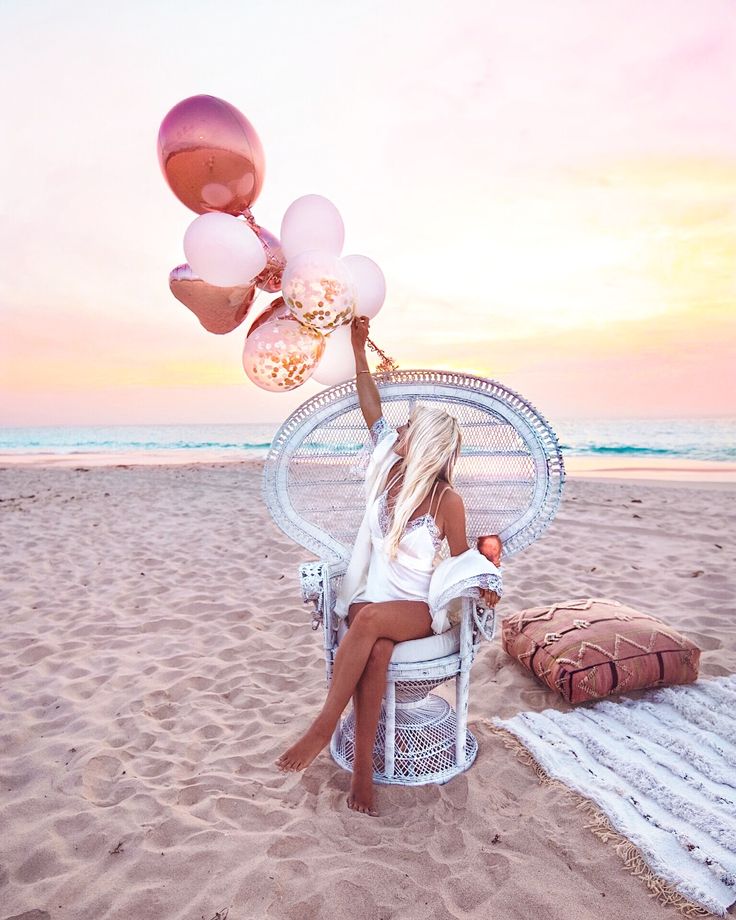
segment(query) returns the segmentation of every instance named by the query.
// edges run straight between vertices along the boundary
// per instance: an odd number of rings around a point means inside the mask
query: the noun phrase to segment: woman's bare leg
[[[431,619],[427,603],[423,601],[402,600],[366,604],[358,613],[337,650],[330,688],[323,707],[306,733],[274,762],[282,770],[303,770],[327,744],[344,709],[353,694],[377,639],[386,638],[396,642],[432,636]]]
[[[355,744],[351,786],[351,790],[347,800],[348,808],[374,816],[378,814],[373,807],[373,751],[382,702],[387,680],[387,669],[395,644],[391,639],[379,638],[374,645],[353,697],[355,716]]]

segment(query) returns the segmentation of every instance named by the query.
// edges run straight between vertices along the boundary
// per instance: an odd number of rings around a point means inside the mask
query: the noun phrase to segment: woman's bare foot
[[[280,755],[274,763],[283,772],[302,770],[307,767],[327,744],[331,736],[331,732],[320,729],[319,726],[313,725],[297,742]]]
[[[367,771],[363,773],[353,773],[350,792],[347,798],[348,807],[359,812],[367,814],[371,816],[378,816],[378,812],[374,809],[373,802],[374,785],[371,773]]]

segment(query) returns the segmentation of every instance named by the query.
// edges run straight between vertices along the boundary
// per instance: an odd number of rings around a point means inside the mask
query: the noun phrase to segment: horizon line
[[[169,427],[204,426],[283,425],[289,416],[279,420],[241,421],[202,421],[152,422],[148,421],[134,422],[67,422],[63,423],[9,424],[0,421],[0,429],[76,428],[112,427],[123,428],[150,427],[162,428]],[[730,413],[699,415],[643,415],[639,416],[627,415],[586,415],[582,416],[564,415],[554,416],[557,421],[564,422],[605,421],[681,421],[736,420],[736,412]]]

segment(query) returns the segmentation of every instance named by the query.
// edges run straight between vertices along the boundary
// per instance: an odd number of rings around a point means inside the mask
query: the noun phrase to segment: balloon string
[[[246,220],[254,232],[260,237],[257,231],[262,229],[255,219],[250,209],[248,207],[240,213]],[[276,264],[267,275],[263,282],[262,289],[271,283],[271,281],[283,273],[284,265],[280,265]],[[265,242],[261,241],[267,253],[269,263],[274,253],[267,241]]]
[[[390,357],[368,337],[365,341],[371,349],[380,355],[382,360],[379,363],[376,369],[376,373],[388,373],[392,371],[397,370],[399,366],[397,362]]]
[[[272,280],[278,276],[283,273],[283,268],[277,265],[266,277],[263,282],[263,288],[270,284]]]

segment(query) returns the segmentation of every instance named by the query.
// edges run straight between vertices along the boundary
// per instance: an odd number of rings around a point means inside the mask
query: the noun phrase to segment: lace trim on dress
[[[441,609],[447,606],[452,599],[462,596],[480,598],[480,589],[485,588],[494,591],[500,598],[503,593],[502,579],[499,575],[491,573],[479,573],[475,575],[462,580],[448,587],[434,602],[434,609]]]
[[[441,546],[443,538],[440,530],[433,516],[429,512],[418,517],[408,521],[404,529],[404,533],[406,534],[427,524],[429,528],[430,534],[435,551]],[[388,533],[391,522],[391,516],[388,508],[387,495],[387,489],[378,496],[378,520],[380,529],[385,537]]]

